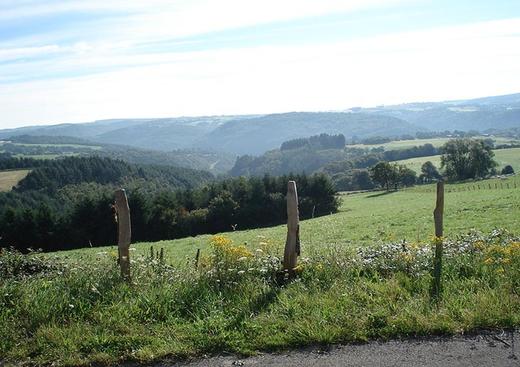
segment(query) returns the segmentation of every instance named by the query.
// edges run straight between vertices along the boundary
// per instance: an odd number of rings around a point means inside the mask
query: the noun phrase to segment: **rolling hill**
[[[508,129],[520,126],[520,93],[509,95],[479,98],[469,100],[451,101],[432,103],[413,103],[364,109],[355,109],[356,112],[397,117],[419,127],[434,131],[455,130],[467,131],[472,130],[483,132],[490,129]]]
[[[293,112],[289,113],[267,115],[245,120],[232,120],[220,126],[210,133],[197,143],[198,146],[207,146],[212,143],[215,149],[228,151],[238,154],[260,154],[266,151],[279,147],[284,141],[323,133],[334,134],[343,134],[347,139],[355,136],[359,137],[384,136],[396,136],[406,134],[414,134],[422,129],[395,117],[353,113],[331,112]]]
[[[66,136],[88,140],[94,143],[117,144],[152,150],[169,151],[183,149],[200,149],[211,152],[222,151],[234,154],[261,154],[280,145],[282,141],[324,133],[334,134],[343,133],[346,138],[393,137],[404,135],[414,135],[420,131],[473,130],[484,132],[491,129],[498,130],[520,128],[520,93],[502,96],[487,97],[470,100],[413,103],[369,108],[353,108],[340,112],[296,112],[262,115],[240,115],[216,116],[136,119],[121,119],[103,120],[86,123],[37,126],[0,130],[0,140],[6,140],[17,135]]]

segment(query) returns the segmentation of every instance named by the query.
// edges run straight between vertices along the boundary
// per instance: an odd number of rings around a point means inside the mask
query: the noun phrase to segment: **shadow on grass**
[[[373,198],[382,196],[387,195],[398,192],[398,190],[393,190],[389,191],[385,191],[370,195],[366,196],[366,198]]]
[[[262,311],[268,309],[270,305],[276,301],[281,289],[278,287],[273,287],[268,290],[249,302],[248,307],[244,310],[236,315],[233,320],[230,324],[233,327],[239,327],[240,325],[245,319],[250,317],[252,313],[258,314]]]

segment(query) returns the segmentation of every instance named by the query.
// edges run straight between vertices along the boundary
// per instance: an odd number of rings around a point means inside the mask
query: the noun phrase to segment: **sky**
[[[47,124],[83,122],[114,118],[140,118],[340,110],[356,106],[371,106],[409,102],[463,99],[520,92],[520,0],[164,0],[0,0],[0,128]]]

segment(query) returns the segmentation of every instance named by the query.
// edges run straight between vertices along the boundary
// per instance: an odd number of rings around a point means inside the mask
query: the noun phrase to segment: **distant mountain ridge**
[[[506,129],[520,127],[520,93],[514,94],[479,98],[475,99],[438,102],[409,103],[399,105],[381,106],[373,108],[357,109],[350,110],[359,113],[364,113],[391,116],[399,118],[411,123],[416,126],[435,131],[452,130],[460,130],[464,131],[473,130],[481,132],[491,129]]]
[[[347,139],[355,136],[364,138],[374,136],[397,136],[405,134],[413,134],[422,130],[403,120],[392,116],[387,116],[337,112],[290,112],[292,113],[273,114],[245,120],[233,120],[220,126],[208,134],[201,140],[196,143],[200,146],[206,146],[214,142],[220,142],[214,148],[220,150],[227,150],[239,154],[261,154],[267,151],[278,147],[285,141],[323,133],[334,134],[343,134]]]
[[[489,129],[504,129],[520,127],[520,93],[507,95],[455,101],[410,103],[390,106],[381,106],[370,108],[353,108],[340,112],[295,112],[261,115],[240,115],[137,119],[116,119],[74,124],[63,124],[48,126],[37,126],[0,130],[0,140],[17,135],[68,136],[100,143],[126,145],[145,149],[167,151],[182,149],[202,149],[206,151],[221,151],[237,155],[246,154],[253,154],[257,155],[276,148],[284,141],[323,133],[342,134],[348,139],[353,137],[364,138],[376,136],[393,137],[407,134],[412,135],[419,131],[474,130],[484,132]]]

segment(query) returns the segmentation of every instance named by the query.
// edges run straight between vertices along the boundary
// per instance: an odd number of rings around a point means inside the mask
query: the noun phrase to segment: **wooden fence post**
[[[130,280],[130,262],[129,249],[131,241],[131,228],[130,211],[126,194],[125,189],[120,189],[115,192],[115,206],[117,215],[118,229],[118,242],[119,262],[121,270],[121,276],[126,280]]]
[[[200,249],[197,249],[195,260],[195,269],[198,269],[198,265],[200,256]]]
[[[435,225],[435,247],[434,264],[432,286],[432,299],[438,299],[442,289],[441,279],[442,273],[443,240],[443,223],[444,201],[444,182],[437,182],[437,191],[436,206],[433,213]]]
[[[284,270],[289,271],[291,274],[297,265],[297,258],[300,254],[299,224],[298,195],[297,195],[296,181],[288,181],[287,202],[287,213],[288,217],[287,230],[287,236],[284,254]]]

